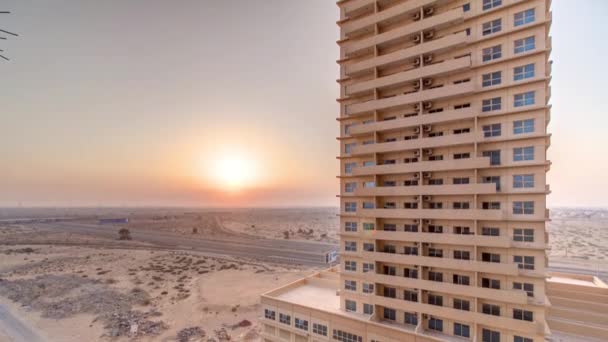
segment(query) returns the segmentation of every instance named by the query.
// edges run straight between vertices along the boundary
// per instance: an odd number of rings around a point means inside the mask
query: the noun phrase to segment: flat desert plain
[[[312,244],[335,244],[338,239],[338,208],[246,209],[141,208],[17,209],[0,209],[0,341],[17,341],[20,335],[47,341],[260,341],[259,294],[310,274],[322,267],[250,257],[236,257],[228,253],[208,253],[138,240],[136,233],[131,241],[119,241],[116,233],[120,228],[157,234],[163,238],[179,237],[194,241],[306,241]],[[554,208],[548,228],[550,240],[549,260],[577,263],[590,267],[606,263],[608,256],[608,209]],[[128,217],[128,224],[103,226],[111,235],[93,235],[78,231],[49,228],[69,224],[99,227],[98,219]],[[59,221],[50,226],[46,222],[68,218],[68,222]],[[9,322],[20,321],[19,327]]]

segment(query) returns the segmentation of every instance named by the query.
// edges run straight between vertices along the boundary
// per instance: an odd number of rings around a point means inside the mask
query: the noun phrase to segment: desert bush
[[[118,231],[119,236],[119,240],[131,240],[132,238],[129,230],[125,228],[123,228]]]

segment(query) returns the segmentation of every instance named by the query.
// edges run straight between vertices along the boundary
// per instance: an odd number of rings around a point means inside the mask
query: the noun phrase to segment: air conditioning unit
[[[415,156],[418,157],[420,156],[420,151],[418,150],[417,149],[414,153]]]
[[[420,20],[421,16],[421,13],[420,12],[416,12],[412,17],[413,20],[416,21]]]
[[[414,109],[415,111],[419,111],[420,109],[420,104],[418,103],[414,105]]]
[[[431,63],[433,60],[433,55],[427,55],[426,57],[425,55],[423,59],[425,63]]]
[[[414,178],[417,179],[421,178],[420,177],[420,175],[421,174],[418,173],[414,174]]]
[[[414,63],[415,68],[416,67],[420,66],[421,62],[421,59],[420,58],[416,58],[413,63]]]
[[[433,83],[433,79],[429,79],[431,78],[427,79],[424,79],[423,81],[423,85],[426,87],[431,86]]]
[[[415,37],[414,35],[413,42],[417,44],[420,43],[421,39],[421,36],[420,35],[416,35]]]
[[[432,128],[432,126],[430,125],[424,125],[423,127],[423,131],[426,132],[430,132]]]
[[[415,90],[419,90],[420,88],[420,83],[418,82],[414,83],[413,82],[413,86]]]
[[[431,173],[429,172],[424,172],[423,174],[423,178],[427,178],[425,179],[431,178]]]
[[[431,150],[427,150],[426,149],[425,154],[429,156],[433,155],[433,151]]]
[[[424,15],[427,16],[431,16],[433,13],[434,15],[435,9],[431,7],[432,8],[428,8],[424,10]]]
[[[429,202],[427,201],[431,201],[432,197],[430,196],[423,196],[423,200]]]
[[[433,107],[433,103],[431,102],[425,102],[423,106],[425,107],[423,108],[427,110],[432,108]]]
[[[420,127],[415,127],[414,129],[414,133],[417,134],[421,133],[420,132]]]
[[[435,36],[435,32],[433,31],[429,31],[424,34],[424,38],[430,40]]]
[[[413,199],[414,201],[418,201],[419,200],[419,196],[414,196]]]

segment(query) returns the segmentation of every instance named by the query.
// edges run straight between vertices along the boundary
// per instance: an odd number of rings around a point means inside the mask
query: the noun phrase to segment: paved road
[[[11,314],[11,312],[4,306],[0,303],[0,336],[8,336],[12,341],[19,342],[40,342],[44,341],[38,334],[20,320]]]
[[[172,247],[178,249],[188,249],[212,254],[251,258],[266,261],[313,266],[325,266],[325,253],[337,249],[337,245],[321,243],[301,241],[266,239],[247,238],[236,234],[223,239],[215,238],[204,238],[188,236],[181,236],[176,234],[143,229],[129,228],[132,237],[135,241],[153,244],[162,247]],[[118,231],[121,227],[85,223],[65,222],[53,222],[33,225],[38,229],[42,230],[67,232],[83,234],[104,238],[115,239],[118,235]]]

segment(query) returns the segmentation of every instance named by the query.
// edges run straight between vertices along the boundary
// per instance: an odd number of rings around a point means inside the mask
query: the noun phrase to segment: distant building
[[[128,218],[102,218],[100,219],[99,220],[99,224],[126,224],[130,221],[129,220]]]

